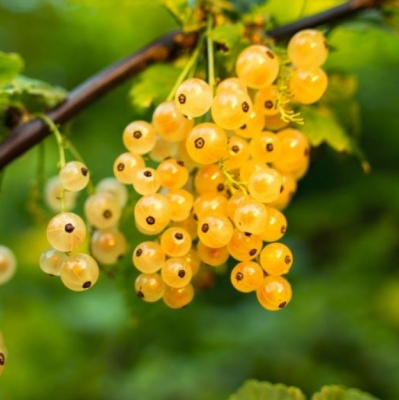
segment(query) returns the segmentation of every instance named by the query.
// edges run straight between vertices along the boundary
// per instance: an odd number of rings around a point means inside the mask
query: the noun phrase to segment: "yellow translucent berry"
[[[285,307],[290,301],[292,297],[292,291],[290,283],[284,278],[280,276],[266,276],[263,281],[261,285],[257,288],[256,293],[257,298],[261,306],[270,311],[276,311],[281,309]]]
[[[263,269],[270,275],[276,276],[277,275],[282,275],[288,273],[293,263],[293,256],[291,250],[285,245],[281,243],[275,242],[277,243],[271,243],[265,246],[260,254],[260,263]]]
[[[113,168],[114,175],[117,180],[122,183],[127,184],[132,184],[134,177],[134,172],[136,168],[145,167],[145,162],[141,156],[133,153],[126,152],[118,156],[114,163]]]
[[[233,130],[238,129],[245,124],[248,120],[252,110],[252,103],[251,99],[247,93],[239,91],[225,90],[227,91],[220,91],[214,98],[212,103],[211,112],[213,120],[217,125],[224,129]]]
[[[268,214],[266,206],[263,203],[252,198],[247,198],[237,206],[236,210],[235,210],[233,219],[236,228],[241,231],[256,235],[260,234],[263,231],[264,227],[268,220]]]
[[[244,82],[238,78],[234,77],[230,77],[220,81],[216,88],[216,94],[227,91],[241,91],[245,93],[247,93],[247,88]]]
[[[39,261],[39,265],[42,271],[47,274],[53,276],[59,276],[60,274],[61,268],[63,264],[67,259],[67,254],[63,252],[50,248],[43,252],[40,257]]]
[[[194,288],[191,283],[190,283],[183,287],[177,288],[166,286],[163,298],[164,303],[170,308],[177,309],[185,307],[193,300],[194,296]]]
[[[168,224],[171,218],[171,207],[170,200],[161,194],[155,193],[154,194],[146,195],[140,198],[136,204],[134,210],[135,221],[137,225],[149,233],[156,234],[162,231]]]
[[[175,158],[170,158],[161,162],[157,168],[157,172],[159,175],[161,184],[164,188],[171,189],[177,189],[183,187],[186,183],[188,179],[189,173],[185,166],[183,161],[174,159]]]
[[[287,49],[288,56],[293,65],[297,67],[314,68],[319,67],[326,61],[328,54],[328,47],[324,35],[319,31],[311,29],[308,29],[297,32],[289,41]]]
[[[62,205],[61,196],[63,188],[60,180],[58,176],[54,176],[47,181],[44,190],[44,200],[46,204],[52,211],[59,212],[62,210]],[[78,192],[64,191],[64,201],[65,209],[70,210],[75,207],[76,199]]]
[[[176,142],[183,140],[192,128],[194,124],[193,120],[185,117],[178,109],[174,101],[172,100],[161,103],[154,111],[152,121],[154,127],[156,131],[165,141]]]
[[[206,245],[209,247],[216,248],[225,246],[230,240],[232,236],[233,232],[233,226],[228,217],[220,213],[214,212],[209,212],[201,217],[198,222],[198,229],[197,231],[199,239]]]
[[[6,246],[0,245],[0,285],[5,283],[9,281],[13,277],[15,273],[17,264],[15,256],[13,252]]]
[[[252,174],[257,171],[265,167],[265,163],[257,161],[253,159],[248,159],[247,162],[242,165],[239,171],[240,181],[246,185],[247,185]]]
[[[185,229],[178,227],[172,227],[167,229],[161,234],[160,239],[160,243],[161,247],[167,256],[172,257],[182,257],[188,253],[191,248],[192,244],[192,240],[190,235]]]
[[[198,221],[197,221],[193,212],[190,212],[189,216],[185,219],[180,221],[175,221],[174,226],[180,227],[186,229],[189,233],[193,240],[197,239],[198,237],[197,231],[198,227]]]
[[[279,131],[276,135],[281,145],[281,149],[277,158],[273,162],[273,167],[282,172],[292,172],[297,170],[306,166],[309,160],[310,150],[310,146],[309,141],[305,135],[298,130],[289,128]]]
[[[158,271],[162,266],[165,261],[166,257],[165,253],[162,248],[158,243],[150,241],[145,241],[136,246],[133,252],[132,259],[134,265],[140,272],[148,274],[154,273]]]
[[[193,277],[199,271],[201,264],[201,260],[199,257],[197,250],[193,248],[191,248],[187,254],[185,254],[182,258],[190,265],[192,272]]]
[[[238,57],[236,63],[236,72],[238,77],[249,87],[255,89],[260,89],[272,84],[277,77],[279,70],[279,62],[277,57],[272,50],[265,46],[261,45],[252,45],[243,50]]]
[[[99,275],[99,268],[95,259],[87,254],[73,254],[64,262],[60,272],[60,277],[64,285],[69,289],[73,291],[83,291],[88,289],[94,285],[98,279]]]
[[[91,225],[98,229],[107,229],[116,226],[121,216],[122,210],[120,203],[116,197],[109,193],[105,192],[99,192],[92,195],[87,198],[84,206],[85,214],[87,219]]]
[[[207,192],[197,197],[193,205],[193,210],[194,214],[197,219],[201,219],[205,215],[211,212],[217,212],[221,214],[226,215],[226,209],[228,201],[226,197],[221,194],[213,192]]]
[[[168,192],[165,196],[170,201],[171,207],[171,221],[182,221],[188,218],[190,214],[193,204],[194,200],[194,196],[188,191],[184,189],[173,189]]]
[[[268,203],[277,199],[280,193],[283,189],[282,184],[282,179],[280,174],[277,170],[265,166],[265,167],[255,172],[250,176],[248,184],[248,190],[251,196],[255,199],[259,201],[264,203]]]
[[[201,79],[195,78],[191,78],[186,80],[177,88],[175,96],[175,103],[179,111],[183,114],[192,118],[204,115],[211,107],[213,97],[212,90],[207,82]]]
[[[234,130],[237,135],[244,138],[251,138],[256,135],[260,133],[263,129],[265,124],[265,119],[263,114],[259,111],[259,107],[255,106],[251,112],[248,119],[245,124]]]
[[[136,278],[135,283],[135,290],[138,297],[144,301],[149,302],[155,302],[161,299],[165,291],[165,285],[159,273],[154,273],[148,274],[142,273]]]
[[[234,221],[234,215],[236,210],[238,206],[244,202],[247,198],[247,196],[241,191],[237,191],[228,199],[226,207],[226,212],[228,217],[233,221]]]
[[[310,104],[314,103],[320,99],[326,91],[328,84],[328,78],[325,72],[320,68],[311,68],[307,69],[299,68],[294,70],[289,81],[289,87],[295,101],[302,104]]]
[[[227,245],[227,249],[231,256],[237,260],[242,261],[248,261],[256,257],[260,252],[262,248],[263,243],[262,239],[259,235],[255,235],[243,232],[237,229],[234,229],[233,235],[230,241]]]
[[[213,267],[217,267],[223,265],[228,259],[230,255],[228,250],[226,246],[221,247],[217,248],[213,248],[205,245],[201,240],[197,245],[198,256],[202,262]]]
[[[84,240],[86,236],[86,227],[84,221],[76,214],[68,212],[58,214],[51,219],[47,227],[47,239],[52,247],[57,250],[64,252],[70,252],[77,248]]]
[[[122,208],[126,205],[128,197],[128,193],[126,187],[120,182],[116,178],[108,177],[110,178],[105,178],[98,182],[96,186],[96,192],[107,192],[116,197]]]
[[[240,168],[246,161],[249,157],[250,152],[248,142],[244,139],[238,136],[233,136],[229,138],[227,145],[227,150],[225,158],[223,162],[224,164],[224,168],[228,170],[232,170]]]
[[[122,135],[123,142],[125,146],[129,152],[142,155],[147,153],[151,151],[155,146],[157,139],[156,132],[153,126],[149,123],[145,121],[134,121],[126,126]]]
[[[272,207],[267,207],[269,217],[268,222],[264,230],[260,235],[263,241],[269,242],[273,242],[278,240],[283,237],[287,230],[287,222],[286,218],[282,212],[276,208]]]
[[[234,267],[231,272],[230,279],[232,284],[235,289],[239,291],[244,293],[248,293],[256,290],[262,283],[264,276],[263,270],[258,263],[251,261],[243,261]]]
[[[279,92],[276,85],[269,85],[258,91],[255,96],[254,103],[255,107],[261,111],[263,115],[267,116],[271,116],[279,114],[280,112],[277,105],[277,101],[279,96]]]
[[[157,162],[161,162],[162,161],[168,157],[173,157],[177,154],[178,142],[169,142],[165,140],[160,137],[158,137],[155,145],[148,155],[150,159]]]
[[[189,133],[186,140],[186,148],[189,155],[194,161],[200,164],[211,164],[220,160],[226,154],[227,138],[226,131],[214,123],[202,123],[195,126]]]
[[[88,185],[90,177],[89,169],[82,163],[78,161],[70,161],[64,165],[61,169],[59,173],[59,178],[62,186],[67,190],[74,192],[80,191]]]
[[[107,265],[115,264],[117,262],[123,257],[126,251],[127,246],[125,237],[118,229],[114,228],[108,228],[110,229],[99,230],[95,231],[92,236],[90,245],[92,255],[99,263]]]
[[[281,146],[279,138],[274,132],[263,131],[252,138],[249,145],[249,151],[254,161],[261,163],[269,163],[274,161],[280,156]]]
[[[297,187],[297,181],[292,173],[280,172],[282,179],[282,183],[283,189],[279,196],[275,201],[268,203],[268,205],[279,209],[280,210],[284,210],[289,204],[295,194]]]
[[[155,169],[148,167],[140,168],[135,170],[133,182],[132,183],[135,191],[141,195],[145,195],[155,193],[158,191],[161,185],[161,181],[159,173]]]
[[[185,286],[190,283],[192,276],[192,272],[191,267],[185,259],[181,257],[173,257],[166,260],[161,269],[161,275],[164,282],[168,286],[176,288],[180,288]]]
[[[223,193],[226,188],[226,179],[220,167],[216,164],[211,164],[209,165],[201,166],[197,171],[194,178],[194,186],[197,193],[201,195],[208,192],[216,192]]]

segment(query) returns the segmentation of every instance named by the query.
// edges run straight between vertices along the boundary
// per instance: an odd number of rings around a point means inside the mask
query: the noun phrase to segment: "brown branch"
[[[345,3],[308,17],[305,17],[294,22],[268,31],[268,35],[279,40],[288,39],[297,32],[304,29],[311,28],[326,24],[332,25],[350,17],[362,10],[367,9],[380,7],[386,1],[382,0],[350,0]]]
[[[172,59],[178,50],[187,45],[180,31],[175,31],[160,38],[141,50],[119,61],[96,74],[71,91],[66,101],[46,114],[49,118],[58,124],[64,123],[99,98],[123,82],[144,69],[150,64],[159,61]],[[335,23],[364,9],[378,7],[384,0],[351,0],[343,4],[312,16],[301,19],[289,24],[267,31],[268,35],[277,40],[287,39],[295,33],[303,29],[317,26],[327,23]],[[51,132],[42,120],[36,119],[20,125],[13,129],[4,141],[0,145],[0,170],[44,139]]]

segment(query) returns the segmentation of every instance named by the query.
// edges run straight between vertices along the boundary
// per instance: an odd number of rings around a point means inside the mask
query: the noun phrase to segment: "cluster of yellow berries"
[[[160,103],[153,112],[151,123],[139,120],[131,123],[125,128],[122,138],[127,151],[119,155],[114,163],[114,175],[121,183],[133,185],[134,190],[142,196],[135,205],[134,221],[139,231],[154,238],[137,245],[133,252],[133,263],[139,272],[135,285],[137,295],[145,301],[152,302],[162,299],[169,307],[179,308],[188,304],[195,296],[191,281],[203,264],[216,268],[224,265],[231,256],[238,262],[231,271],[231,283],[241,292],[256,292],[260,304],[268,310],[282,309],[291,299],[291,286],[282,275],[288,273],[293,263],[292,253],[286,245],[278,242],[286,232],[287,222],[282,210],[287,206],[296,190],[297,182],[305,173],[309,164],[310,147],[307,139],[299,130],[288,127],[288,123],[280,119],[278,80],[280,68],[279,58],[271,49],[263,45],[252,45],[245,49],[236,60],[236,76],[221,80],[215,89],[202,79],[192,78],[183,81],[177,89],[173,100]],[[293,100],[307,104],[317,101],[325,91],[327,84],[326,76],[319,67],[328,55],[323,35],[315,31],[303,31],[294,36],[288,47],[288,56],[294,66],[287,80]]]

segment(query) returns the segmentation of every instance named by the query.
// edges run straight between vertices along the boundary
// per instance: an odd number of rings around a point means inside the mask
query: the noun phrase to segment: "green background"
[[[43,274],[38,267],[38,257],[47,246],[45,235],[46,220],[39,222],[29,210],[30,195],[39,153],[35,148],[6,169],[0,197],[0,243],[10,246],[18,257],[18,271],[13,280],[0,288],[0,323],[8,353],[8,363],[0,382],[0,400],[49,399],[224,400],[249,377],[301,387],[308,396],[323,385],[337,383],[367,391],[384,400],[399,399],[399,37],[389,32],[353,20],[334,30],[329,38],[333,50],[326,69],[352,72],[358,77],[359,87],[357,97],[361,107],[361,144],[372,166],[371,174],[364,175],[356,158],[336,153],[323,144],[313,152],[311,167],[286,213],[289,225],[285,241],[293,249],[295,260],[290,277],[295,295],[288,308],[278,313],[266,312],[256,302],[254,296],[239,294],[230,287],[228,275],[219,275],[213,288],[197,294],[193,304],[182,310],[169,310],[162,304],[145,304],[135,297],[133,288],[134,274],[130,260],[130,252],[137,242],[129,212],[124,225],[130,230],[128,255],[118,268],[126,273],[110,280],[103,274],[95,287],[84,293],[69,292],[58,281]],[[21,53],[26,62],[25,74],[70,89],[102,68],[139,48],[176,26],[174,20],[156,1],[122,1],[0,0],[0,51]],[[125,125],[136,117],[127,97],[132,82],[127,82],[85,110],[66,127],[91,170],[95,182],[112,174],[112,162],[123,149],[121,133]],[[295,0],[275,1],[268,2],[280,23],[297,19],[302,12],[309,14],[339,3],[335,1],[307,1],[304,8]],[[48,178],[56,173],[57,153],[53,137],[45,141],[45,170]],[[84,199],[81,195],[78,211]]]

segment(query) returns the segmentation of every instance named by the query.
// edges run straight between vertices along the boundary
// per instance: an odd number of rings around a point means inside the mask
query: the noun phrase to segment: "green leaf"
[[[10,81],[22,71],[24,67],[24,63],[23,60],[19,54],[13,53],[5,54],[7,53],[0,52],[0,86]]]
[[[360,391],[356,389],[348,389],[338,386],[326,386],[321,389],[320,392],[316,393],[312,396],[312,400],[378,400],[377,398],[367,393]]]
[[[161,64],[155,64],[149,67],[144,71],[134,80],[132,88],[130,91],[130,96],[133,107],[137,109],[140,112],[165,100],[172,89],[182,69],[174,65],[159,63]]]
[[[161,0],[161,2],[168,10],[183,28],[183,30],[187,32],[195,30],[204,25],[199,18],[199,14],[195,12],[195,1],[189,0]]]
[[[245,29],[244,25],[240,23],[236,23],[232,24],[220,25],[211,31],[212,40],[221,46],[223,52],[227,52],[234,48],[239,44],[242,39]]]
[[[358,87],[358,79],[352,74],[340,72],[329,72],[328,79],[328,87],[326,92],[323,97],[323,102],[339,102],[343,100],[351,99],[356,95]]]
[[[236,393],[230,396],[229,400],[305,400],[305,396],[300,389],[293,387],[289,387],[285,385],[281,384],[273,384],[266,382],[261,382],[254,380],[250,380],[245,382],[243,386],[240,387]]]
[[[16,106],[27,110],[31,112],[41,112],[52,108],[64,101],[67,95],[67,91],[60,87],[51,85],[45,82],[20,75],[9,83],[1,87],[0,88],[0,103],[7,105]]]
[[[329,109],[322,107],[305,107],[301,109],[301,115],[303,116],[305,123],[301,129],[306,135],[313,146],[317,146],[324,142],[326,142],[337,151],[346,151],[350,152],[351,149],[349,137],[342,126],[338,122],[335,117]]]

